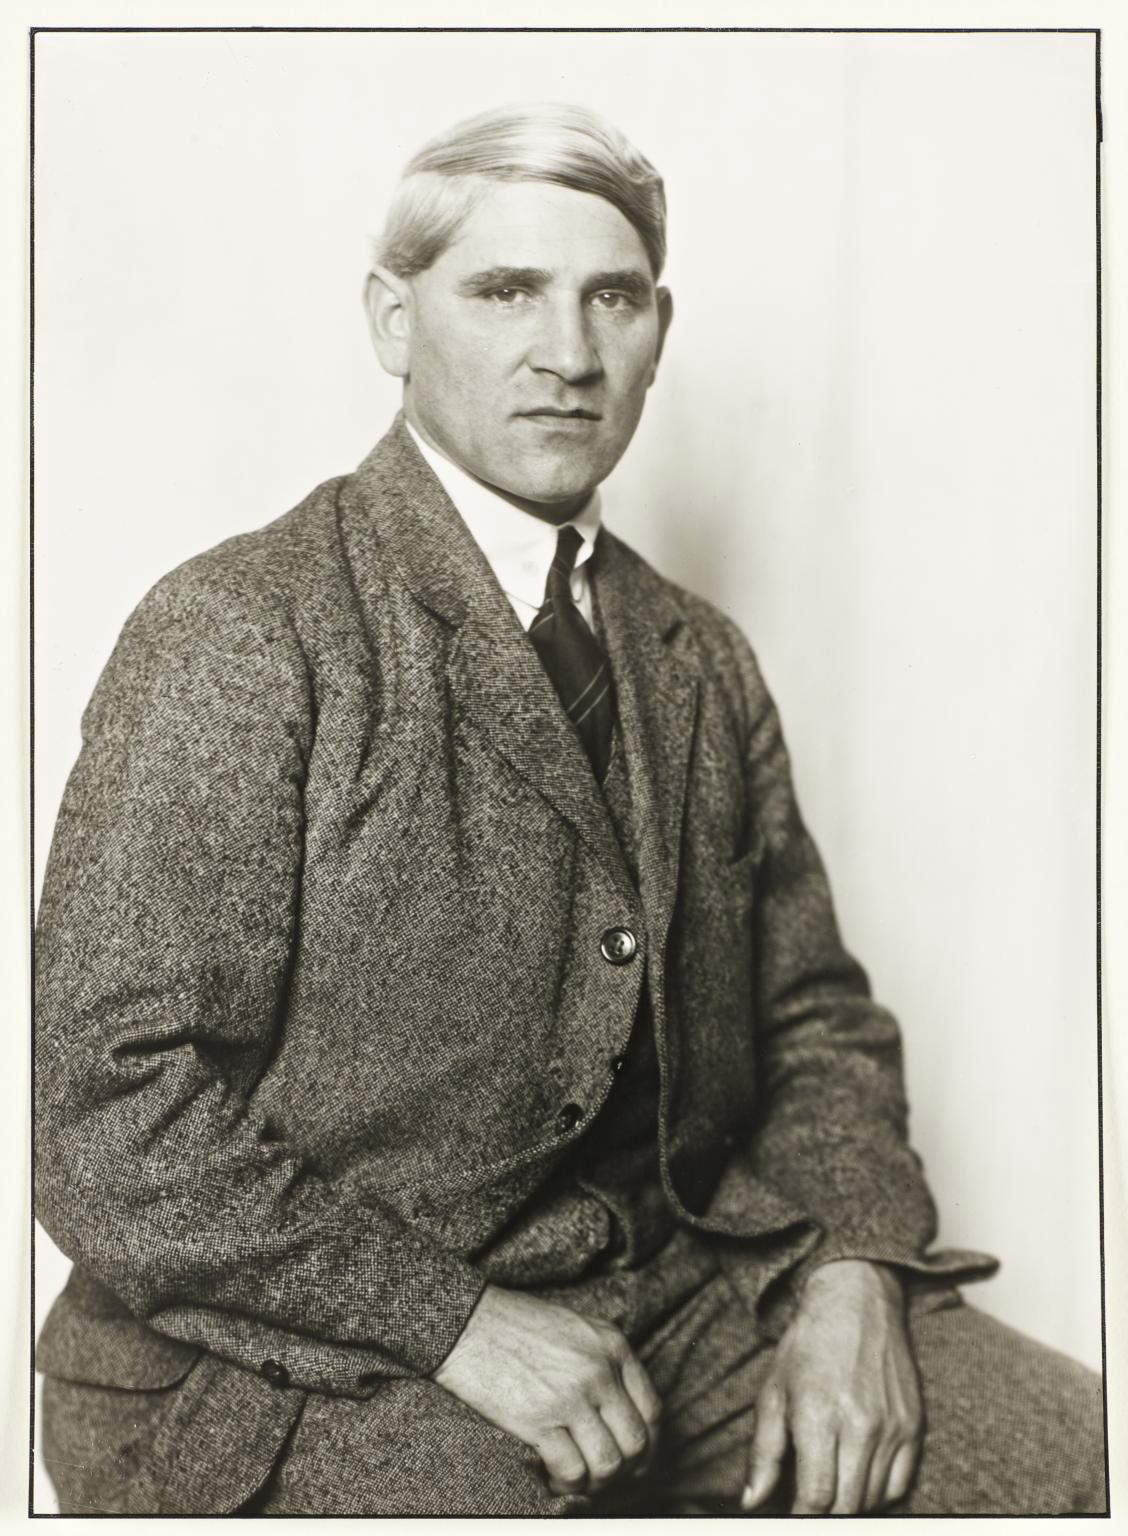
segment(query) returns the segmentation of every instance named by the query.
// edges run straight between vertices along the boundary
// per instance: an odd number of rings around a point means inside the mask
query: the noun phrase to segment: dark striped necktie
[[[583,539],[575,527],[565,526],[559,533],[555,555],[547,578],[545,599],[528,632],[531,640],[570,720],[580,737],[598,781],[603,781],[611,753],[614,706],[608,658],[572,598],[570,579]]]

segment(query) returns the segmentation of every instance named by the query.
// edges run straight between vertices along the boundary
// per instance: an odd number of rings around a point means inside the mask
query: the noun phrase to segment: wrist
[[[483,1288],[461,1331],[448,1352],[430,1374],[433,1381],[443,1386],[453,1366],[456,1370],[460,1358],[470,1345],[474,1335],[491,1314],[498,1288],[488,1282]]]
[[[856,1258],[833,1259],[812,1269],[805,1282],[802,1294],[804,1298],[815,1298],[825,1293],[845,1291],[877,1291],[889,1304],[900,1308],[904,1299],[904,1288],[900,1273],[895,1269],[878,1261]]]

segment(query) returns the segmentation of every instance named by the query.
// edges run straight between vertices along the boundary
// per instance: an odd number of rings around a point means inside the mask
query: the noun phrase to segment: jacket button
[[[579,1123],[583,1116],[583,1112],[580,1106],[574,1103],[567,1103],[560,1110],[557,1117],[557,1124],[561,1134],[567,1134]]]
[[[621,1055],[611,1058],[610,1065],[612,1073],[617,1075],[623,1072],[627,1066],[628,1062],[626,1056]]]
[[[285,1388],[290,1385],[290,1373],[282,1363],[274,1359],[263,1360],[260,1370],[263,1377],[276,1387]]]
[[[600,950],[603,957],[608,963],[619,966],[629,963],[634,957],[637,951],[637,941],[631,929],[620,927],[608,928],[603,934],[600,943]]]

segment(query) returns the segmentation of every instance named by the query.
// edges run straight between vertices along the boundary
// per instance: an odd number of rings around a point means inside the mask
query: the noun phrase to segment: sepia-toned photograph
[[[1099,1515],[1108,1511],[1103,1332],[1097,929],[1099,537],[1099,70],[1095,30],[43,29],[33,36],[34,1364],[31,1512],[44,1515],[477,1517]]]

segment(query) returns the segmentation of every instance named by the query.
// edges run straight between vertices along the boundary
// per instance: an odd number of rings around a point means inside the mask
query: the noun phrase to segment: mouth
[[[602,419],[600,414],[584,408],[565,409],[547,406],[517,413],[520,417],[537,420],[558,420],[598,421]]]

